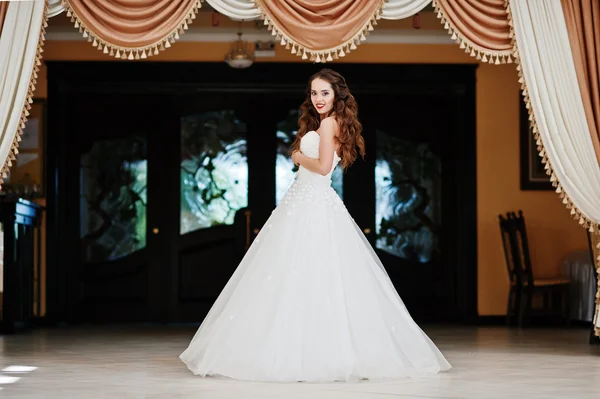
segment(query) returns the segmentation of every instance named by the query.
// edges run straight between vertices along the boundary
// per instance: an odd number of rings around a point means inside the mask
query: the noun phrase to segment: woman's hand
[[[298,166],[300,165],[299,160],[299,155],[301,154],[299,150],[297,150],[293,152],[291,158],[293,162],[296,166]]]

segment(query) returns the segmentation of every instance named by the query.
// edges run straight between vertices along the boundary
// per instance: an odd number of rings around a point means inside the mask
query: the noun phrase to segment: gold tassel
[[[275,37],[277,41],[280,41],[280,45],[285,46],[286,49],[291,49],[291,53],[301,57],[304,60],[309,59],[312,61],[323,63],[330,62],[344,56],[351,51],[357,49],[357,46],[367,39],[369,32],[373,31],[377,24],[377,20],[381,17],[383,5],[388,0],[381,0],[379,7],[372,17],[368,20],[360,31],[352,38],[345,43],[336,48],[315,51],[304,48],[297,43],[293,42],[290,38],[284,37],[278,28],[260,8],[260,3],[256,2],[259,6],[259,18],[263,20],[263,24],[271,31],[271,35]]]
[[[444,29],[451,35],[451,40],[452,40],[459,44],[461,49],[466,49],[465,52],[469,53],[471,57],[475,57],[477,60],[481,60],[483,62],[487,62],[498,65],[500,62],[500,57],[502,57],[502,63],[511,63],[512,59],[509,57],[504,57],[510,55],[505,52],[497,53],[490,53],[486,54],[482,49],[476,49],[472,46],[464,42],[467,40],[461,37],[459,31],[451,24],[449,19],[444,14],[437,0],[433,0],[432,3],[435,13],[437,17],[443,25]],[[508,10],[508,4],[504,7]],[[512,30],[508,33],[512,32]]]
[[[71,18],[71,21],[87,41],[104,53],[119,59],[145,59],[153,55],[158,55],[159,52],[171,47],[170,45],[180,38],[184,31],[189,29],[189,26],[195,18],[202,4],[202,0],[194,2],[186,17],[182,22],[178,28],[173,31],[164,39],[162,39],[158,42],[142,48],[117,48],[109,43],[104,43],[96,38],[94,34],[87,30],[68,3],[65,0],[66,15]],[[43,23],[47,26],[46,22]]]

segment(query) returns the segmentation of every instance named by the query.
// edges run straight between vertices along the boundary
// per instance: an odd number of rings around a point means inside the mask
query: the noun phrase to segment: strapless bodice
[[[319,185],[324,185],[331,186],[331,176],[335,168],[341,159],[334,150],[334,155],[331,169],[328,174],[324,176],[320,174],[311,171],[301,166],[300,167],[298,172],[297,179]],[[311,158],[315,159],[319,158],[320,135],[315,131],[308,131],[302,138],[300,144],[300,149],[303,154]]]

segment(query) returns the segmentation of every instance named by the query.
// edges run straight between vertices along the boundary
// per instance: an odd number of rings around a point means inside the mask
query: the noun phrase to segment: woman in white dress
[[[325,68],[310,78],[305,100],[300,109],[299,128],[292,155],[293,162],[300,167],[295,181],[263,227],[180,358],[195,375],[218,376],[250,381],[305,382],[353,381],[432,375],[451,367],[439,350],[411,318],[376,254],[331,186],[331,174],[339,162],[343,168],[349,167],[359,155],[365,154],[362,127],[357,118],[358,107],[342,75]]]

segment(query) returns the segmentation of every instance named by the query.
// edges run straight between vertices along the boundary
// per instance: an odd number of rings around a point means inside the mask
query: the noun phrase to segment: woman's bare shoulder
[[[339,128],[336,120],[335,117],[331,116],[323,119],[320,124],[318,131],[319,134],[323,134],[328,135],[337,136],[337,135]]]

